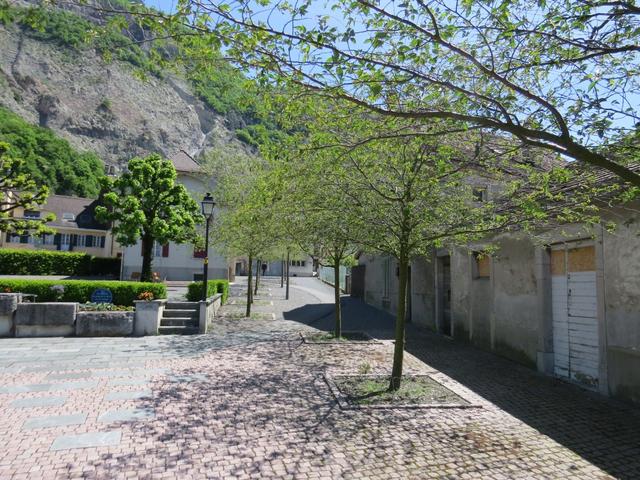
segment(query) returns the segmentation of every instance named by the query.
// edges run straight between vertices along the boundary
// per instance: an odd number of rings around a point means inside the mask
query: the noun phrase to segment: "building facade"
[[[202,280],[204,265],[204,252],[195,248],[190,244],[176,244],[171,242],[165,245],[155,244],[153,251],[154,255],[152,266],[153,271],[159,280],[180,281],[187,281]],[[212,190],[212,185],[203,176],[199,164],[186,153],[181,151],[171,158],[177,172],[177,181],[184,185],[196,202],[200,202],[206,193]],[[142,245],[140,241],[135,245],[123,249],[122,280],[138,279],[142,269]],[[232,263],[225,257],[209,248],[208,279],[229,279],[233,277]]]
[[[35,235],[18,235],[3,232],[0,236],[0,248],[53,250],[82,252],[101,257],[115,257],[121,254],[122,249],[114,239],[108,226],[99,222],[95,218],[95,207],[99,204],[97,200],[78,197],[59,195],[50,195],[41,207],[31,210],[17,209],[12,213],[16,217],[30,219],[37,219],[44,218],[49,214],[54,214],[56,219],[46,224],[55,230],[55,234]]]
[[[546,232],[542,241],[522,235],[506,234],[492,240],[500,247],[492,256],[482,255],[482,243],[461,249],[435,251],[431,257],[412,261],[408,299],[408,314],[411,321],[443,334],[504,356],[548,374],[605,394],[640,403],[640,245],[638,205],[622,210],[611,211],[608,220],[616,220],[617,228],[611,233],[600,227],[591,230],[578,226],[567,226],[561,230]],[[364,268],[364,298],[367,302],[395,314],[398,287],[397,262],[389,257],[362,255],[359,262]]]
[[[293,277],[309,277],[314,275],[314,262],[312,257],[299,255],[290,258],[289,263],[289,274]],[[267,266],[264,272],[264,276],[282,276],[283,268],[286,264],[286,258],[283,260],[273,260],[261,262]],[[245,258],[235,260],[235,275],[247,275],[248,271],[248,260]],[[259,272],[262,274],[262,270]],[[255,270],[255,262],[254,267]]]

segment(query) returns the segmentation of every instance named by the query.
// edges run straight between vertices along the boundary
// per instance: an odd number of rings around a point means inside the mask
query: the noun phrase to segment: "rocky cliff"
[[[87,50],[79,53],[52,43],[35,39],[17,25],[0,25],[0,103],[29,121],[50,128],[79,149],[95,151],[108,165],[118,168],[133,156],[157,152],[169,157],[182,150],[196,157],[212,145],[236,142],[235,134],[225,127],[225,120],[194,96],[188,83],[176,75],[161,79],[151,76],[141,80],[130,64],[116,61],[106,63],[95,51]]]

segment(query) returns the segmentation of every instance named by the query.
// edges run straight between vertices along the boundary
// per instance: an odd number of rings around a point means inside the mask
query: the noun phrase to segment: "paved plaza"
[[[408,330],[406,372],[434,374],[479,408],[447,409],[341,410],[324,380],[324,374],[353,373],[365,368],[386,373],[391,366],[393,318],[354,299],[344,299],[345,329],[367,331],[384,341],[376,345],[304,345],[298,332],[331,328],[331,290],[316,279],[294,279],[290,301],[285,301],[277,279],[266,280],[257,299],[255,319],[239,320],[235,313],[243,309],[242,286],[235,286],[213,334],[183,337],[0,339],[0,479],[79,478],[217,478],[382,479],[386,478],[485,479],[535,478],[568,479],[640,478],[640,410],[578,389],[497,357],[410,326]]]

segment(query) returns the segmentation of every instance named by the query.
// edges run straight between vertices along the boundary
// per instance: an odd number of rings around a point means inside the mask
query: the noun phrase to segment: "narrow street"
[[[344,298],[344,330],[365,330],[383,341],[378,344],[311,345],[303,343],[298,332],[332,328],[332,289],[313,278],[292,278],[291,299],[286,301],[278,278],[265,278],[255,302],[253,319],[242,319],[246,286],[235,284],[211,335],[128,338],[33,338],[0,339],[0,479],[75,478],[273,478],[378,478],[496,479],[519,478],[640,478],[640,411],[539,374],[511,362],[409,325],[405,372],[438,375],[480,408],[444,409],[341,410],[323,378],[326,373],[356,372],[365,365],[374,373],[387,373],[391,366],[393,318],[352,298]]]

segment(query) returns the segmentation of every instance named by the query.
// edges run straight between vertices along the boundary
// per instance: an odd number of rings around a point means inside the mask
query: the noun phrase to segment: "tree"
[[[271,187],[274,185],[269,166],[262,157],[247,154],[243,149],[234,149],[227,146],[212,149],[203,160],[203,169],[215,182],[214,196],[221,208],[216,221],[216,243],[231,256],[247,256],[248,262],[247,295],[246,300],[246,317],[250,317],[254,291],[253,267],[255,263],[258,272],[257,260],[268,258],[281,240],[279,227],[275,215],[275,200],[277,192]]]
[[[334,334],[335,338],[342,337],[342,324],[340,267],[352,259],[358,248],[355,242],[358,237],[356,229],[358,224],[344,207],[350,200],[341,189],[335,186],[340,183],[335,177],[341,173],[331,169],[332,158],[325,156],[336,153],[322,150],[303,151],[291,145],[279,145],[279,154],[282,158],[275,160],[281,172],[280,177],[288,180],[280,183],[282,192],[279,204],[278,214],[281,218],[281,224],[288,230],[290,238],[296,243],[299,249],[315,259],[321,264],[334,268],[334,315],[335,319]]]
[[[54,220],[55,216],[51,214],[39,219],[28,219],[14,216],[18,209],[27,210],[37,209],[40,205],[44,204],[50,191],[47,186],[37,184],[30,174],[24,172],[24,160],[12,155],[12,150],[9,144],[0,141],[0,232],[23,234],[30,232],[37,234],[52,233],[52,229],[46,226],[46,222]]]
[[[637,32],[640,22],[640,9],[631,1],[612,2],[581,0],[570,2],[554,0],[533,4],[524,0],[506,2],[495,0],[450,2],[446,0],[415,0],[385,4],[368,0],[330,0],[320,11],[312,0],[302,2],[187,0],[173,13],[147,15],[145,20],[196,51],[227,46],[225,52],[244,68],[251,68],[273,80],[300,85],[330,97],[344,99],[384,116],[407,119],[415,133],[434,134],[429,125],[433,119],[455,121],[459,130],[479,129],[501,133],[526,145],[543,148],[591,166],[608,170],[633,186],[640,187],[640,174],[611,153],[618,139],[640,121],[635,105],[640,59]]]
[[[177,174],[171,161],[164,159],[156,153],[144,158],[134,158],[129,161],[127,171],[115,180],[106,179],[103,186],[107,192],[103,198],[104,206],[96,207],[96,216],[100,221],[113,222],[112,230],[117,241],[126,246],[133,246],[141,239],[143,259],[141,281],[152,281],[153,243],[165,244],[169,242],[184,243],[197,241],[196,225],[203,221],[198,204],[191,197],[184,186],[176,182]]]
[[[290,122],[302,126],[290,144],[280,147],[292,150],[287,156],[289,172],[300,172],[302,179],[292,173],[285,176],[292,182],[291,190],[302,189],[293,196],[301,199],[299,213],[303,225],[318,222],[320,231],[327,226],[334,229],[327,240],[345,238],[365,251],[392,256],[398,263],[399,290],[397,299],[395,348],[390,385],[391,391],[399,388],[402,379],[408,269],[413,258],[430,255],[434,248],[460,246],[466,247],[473,240],[490,241],[491,234],[512,230],[532,232],[539,227],[575,221],[598,222],[598,211],[594,203],[599,194],[616,192],[615,188],[597,185],[597,178],[536,149],[515,152],[504,138],[473,132],[459,133],[454,123],[433,120],[426,135],[415,135],[402,120],[375,114],[364,108],[355,108],[344,102],[327,101],[321,97],[300,97],[294,102],[290,96],[283,99]],[[473,192],[476,184],[494,186],[490,201],[478,202]]]

